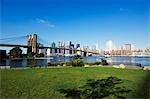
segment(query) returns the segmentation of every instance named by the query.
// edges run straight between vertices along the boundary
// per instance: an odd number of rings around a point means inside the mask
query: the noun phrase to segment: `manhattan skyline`
[[[145,48],[150,47],[150,43],[149,38],[150,40],[149,21],[149,0],[109,0],[62,0],[64,1],[58,0],[47,0],[43,1],[39,0],[40,1],[32,0],[12,0],[14,1],[6,0],[2,0],[1,3],[1,38],[13,37],[18,36],[23,36],[32,33],[37,33],[40,37],[44,38],[50,42],[54,42],[63,41],[67,42],[69,40],[75,43],[79,43],[83,45],[87,45],[91,46],[99,42],[101,50],[106,48],[106,41],[111,40],[115,43],[116,46],[121,46],[126,43],[136,44],[136,48]]]

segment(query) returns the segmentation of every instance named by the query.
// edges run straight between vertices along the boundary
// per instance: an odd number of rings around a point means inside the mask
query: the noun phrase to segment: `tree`
[[[35,54],[34,52],[29,52],[27,55],[28,58],[33,58]]]
[[[101,60],[101,65],[108,65],[108,62],[106,60],[102,59]]]
[[[109,78],[98,80],[94,80],[92,79],[87,81],[87,83],[83,86],[82,86],[77,89],[76,88],[74,89],[60,89],[61,94],[62,93],[65,93],[65,97],[67,97],[73,99],[101,99],[107,97],[113,96],[115,98],[119,98],[123,99],[125,98],[124,94],[128,93],[132,90],[125,88],[127,87],[121,86],[119,86],[117,85],[123,83],[122,80],[115,77],[107,77]]]
[[[14,47],[16,48],[12,48],[9,53],[11,57],[12,56],[14,58],[20,58],[22,55],[22,50],[18,47]]]

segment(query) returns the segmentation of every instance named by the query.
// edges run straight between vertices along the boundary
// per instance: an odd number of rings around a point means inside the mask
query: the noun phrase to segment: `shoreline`
[[[10,66],[0,66],[0,70],[5,69],[5,70],[11,70],[11,69],[44,69],[44,68],[46,69],[46,68],[72,68],[73,66],[35,66],[35,67],[29,67],[29,66],[26,66],[26,67],[10,67]],[[85,65],[85,66],[83,66],[84,68],[93,68],[96,67],[99,68],[99,67],[104,67],[104,68],[115,68],[114,65],[102,66],[102,65],[92,65],[92,66],[87,66]],[[118,69],[143,69],[144,67],[150,67],[150,66],[143,66],[143,67],[139,67],[139,66],[127,66],[127,65],[125,65],[125,68],[118,68]],[[119,65],[115,65],[115,66],[119,66]],[[76,68],[75,66],[74,68]],[[78,67],[77,67],[78,68]],[[117,69],[117,68],[116,69]]]

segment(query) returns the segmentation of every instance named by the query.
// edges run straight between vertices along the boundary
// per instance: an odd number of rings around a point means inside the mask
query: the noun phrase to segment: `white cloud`
[[[118,10],[122,11],[125,9],[121,8]]]
[[[46,21],[42,19],[37,18],[37,20],[36,18],[37,23],[46,23]]]
[[[36,19],[37,23],[43,24],[47,25],[47,26],[52,28],[56,26],[55,25],[50,23],[50,22],[47,21],[43,19],[37,18]]]
[[[55,25],[51,24],[47,24],[49,28],[50,27],[55,27]]]

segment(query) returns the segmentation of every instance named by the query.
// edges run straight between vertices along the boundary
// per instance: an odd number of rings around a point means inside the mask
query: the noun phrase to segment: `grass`
[[[30,69],[17,69],[5,70],[1,70],[1,87],[0,91],[1,99],[16,98],[14,99],[23,98],[39,98],[60,99],[65,99],[64,94],[61,94],[58,90],[62,88],[75,88],[84,85],[87,80],[90,79],[98,79],[105,78],[110,76],[114,76],[119,78],[123,80],[125,82],[122,84],[128,88],[132,89],[132,92],[127,95],[128,98],[150,98],[148,93],[150,86],[148,85],[150,82],[149,77],[148,77],[150,73],[149,71],[138,70],[128,69],[119,69],[103,67],[93,67],[89,68],[81,67],[68,67],[66,68],[46,68],[40,69],[36,68]]]

